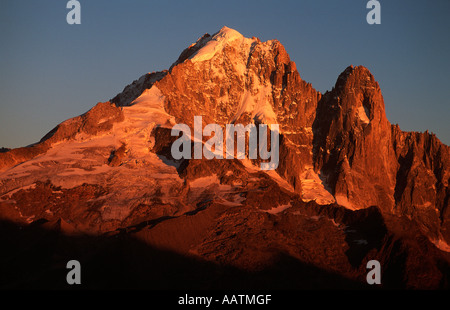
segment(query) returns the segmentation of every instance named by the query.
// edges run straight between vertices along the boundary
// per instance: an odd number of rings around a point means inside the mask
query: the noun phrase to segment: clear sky
[[[247,0],[229,1],[201,0],[165,1],[137,0],[81,0],[81,25],[67,25],[67,0],[0,0],[0,146],[13,148],[36,142],[55,126],[66,119],[82,114],[99,102],[111,99],[127,85],[145,73],[169,68],[183,50],[204,33],[215,33],[224,25],[237,30],[247,37],[258,36],[261,40],[278,39],[285,46],[292,60],[296,62],[301,77],[322,92],[331,89],[340,73],[350,64],[367,66],[380,84],[385,102],[387,116],[391,123],[398,123],[403,130],[424,131],[428,129],[433,132],[446,144],[450,144],[450,101],[448,93],[450,86],[450,0],[388,0],[381,0],[381,25],[367,25],[367,0],[297,0],[287,1]]]

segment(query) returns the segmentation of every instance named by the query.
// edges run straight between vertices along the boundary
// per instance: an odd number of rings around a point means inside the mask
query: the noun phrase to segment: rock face
[[[55,249],[57,256],[29,248],[28,255],[35,255],[47,262],[43,268],[56,272],[54,266],[61,265],[68,254],[81,256],[95,269],[105,252],[118,254],[125,245],[112,240],[140,240],[131,250],[143,257],[162,257],[152,267],[131,257],[109,260],[110,268],[120,262],[131,282],[114,282],[103,274],[90,274],[99,279],[91,287],[146,287],[144,276],[159,278],[162,286],[176,282],[187,287],[212,288],[217,287],[270,288],[302,288],[365,287],[366,262],[377,258],[382,264],[384,287],[435,288],[449,287],[450,271],[449,148],[430,133],[404,132],[387,120],[381,89],[367,68],[350,66],[338,77],[335,87],[323,95],[302,79],[282,44],[276,40],[262,42],[256,38],[245,38],[235,30],[225,27],[213,35],[206,34],[182,52],[177,61],[166,71],[145,74],[108,102],[100,103],[83,115],[63,122],[32,147],[0,151],[0,212],[6,245],[11,234],[22,242],[48,231],[70,245]],[[227,124],[279,124],[279,165],[275,171],[260,171],[259,160],[243,159],[173,159],[171,145],[179,137],[171,136],[171,127],[182,122],[193,129],[195,116],[202,116],[203,125],[215,123],[225,130]],[[5,277],[2,286],[59,286],[36,275],[32,277]],[[179,278],[166,268],[168,274],[159,271],[169,251],[173,268],[183,268],[198,260],[196,276]],[[229,271],[237,277],[228,276],[221,287],[216,280]],[[62,242],[49,243],[37,240],[46,248]],[[192,151],[199,141],[190,141]],[[140,273],[133,267],[142,263]],[[21,251],[10,245],[9,251]]]
[[[367,69],[363,67],[348,67],[339,77],[333,90],[324,95],[318,106],[316,120],[314,126],[315,168],[322,171],[328,180],[328,184],[332,189],[338,203],[353,209],[365,208],[375,205],[390,210],[394,207],[393,190],[396,182],[394,168],[395,157],[390,134],[390,125],[385,115],[384,104],[379,85]]]
[[[366,208],[370,206],[378,206],[387,212],[414,219],[421,224],[428,235],[435,240],[443,239],[448,241],[448,216],[447,211],[449,192],[448,184],[449,178],[449,147],[441,143],[435,136],[427,132],[421,133],[402,132],[397,125],[393,126],[388,121],[385,114],[383,98],[378,83],[365,67],[348,67],[339,77],[333,90],[325,94],[319,103],[314,127],[315,169],[322,171],[327,177],[328,183],[338,203],[352,209]]]

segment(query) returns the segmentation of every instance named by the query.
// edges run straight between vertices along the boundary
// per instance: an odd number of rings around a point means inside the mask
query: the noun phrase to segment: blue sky
[[[268,1],[264,0],[208,1],[81,0],[81,25],[68,25],[66,21],[66,0],[1,0],[0,5],[0,146],[11,147],[23,146],[36,142],[55,126],[64,120],[84,113],[100,101],[107,101],[123,90],[125,86],[145,73],[169,68],[183,50],[204,33],[214,33],[225,25],[238,31],[247,37],[258,36],[261,40],[278,39],[285,46],[292,60],[296,62],[301,77],[322,92],[331,89],[340,73],[350,64],[367,66],[381,86],[385,102],[387,116],[391,123],[398,123],[403,130],[432,131],[446,144],[450,144],[450,101],[447,91],[450,85],[450,0],[419,1],[381,0],[381,25],[368,25],[366,21],[366,0],[318,0]]]

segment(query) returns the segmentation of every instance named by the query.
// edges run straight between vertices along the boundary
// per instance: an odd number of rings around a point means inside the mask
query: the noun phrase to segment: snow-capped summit
[[[194,62],[210,60],[215,54],[223,49],[227,45],[233,42],[237,41],[237,44],[242,44],[244,40],[251,44],[252,40],[246,38],[236,30],[224,26],[221,30],[209,38],[209,39],[206,43],[202,42],[205,45],[202,47],[193,55],[189,58]]]

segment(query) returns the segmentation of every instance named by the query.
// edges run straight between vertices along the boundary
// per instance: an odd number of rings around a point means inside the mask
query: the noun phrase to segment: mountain
[[[433,134],[403,131],[387,120],[381,89],[367,68],[349,66],[339,76],[332,90],[322,94],[301,78],[296,65],[278,40],[262,42],[257,38],[246,38],[233,29],[224,27],[214,35],[205,34],[185,50],[168,70],[144,74],[109,101],[99,103],[83,115],[62,122],[34,145],[0,152],[0,217],[5,256],[1,265],[0,287],[64,287],[66,261],[78,258],[88,270],[88,288],[366,288],[367,261],[375,259],[381,262],[382,288],[449,288],[450,272],[449,148]],[[228,124],[268,124],[272,136],[279,125],[279,160],[276,170],[260,170],[261,159],[249,159],[249,149],[245,159],[177,159],[172,156],[172,145],[179,137],[171,135],[172,126],[182,123],[194,129],[196,116],[202,116],[202,126],[216,124],[223,128]],[[192,150],[208,140],[204,137],[188,142]],[[110,275],[120,266],[120,274]]]

